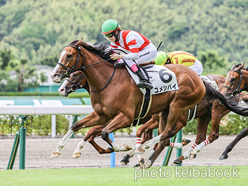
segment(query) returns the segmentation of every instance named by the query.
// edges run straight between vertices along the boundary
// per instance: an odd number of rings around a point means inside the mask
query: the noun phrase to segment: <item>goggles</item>
[[[113,37],[114,33],[112,32],[113,33],[109,33],[104,35],[106,38],[110,38]]]

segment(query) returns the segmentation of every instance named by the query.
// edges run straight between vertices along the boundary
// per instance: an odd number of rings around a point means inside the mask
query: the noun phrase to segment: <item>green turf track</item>
[[[44,185],[49,186],[62,186],[67,185],[76,186],[92,185],[97,186],[101,185],[114,186],[140,185],[144,186],[149,185],[161,185],[192,186],[196,185],[203,186],[219,186],[223,185],[228,186],[247,185],[248,166],[234,166],[204,167],[199,166],[195,167],[173,167],[152,167],[144,171],[133,168],[91,168],[69,169],[37,169],[15,170],[0,170],[0,186],[16,186],[14,185],[34,186]],[[219,175],[213,177],[213,174],[209,176],[209,169],[214,170],[214,174],[218,173]],[[225,173],[227,177],[218,178],[222,173]],[[199,170],[201,176],[199,178],[196,171]],[[238,170],[237,174],[233,174],[233,168],[234,171]],[[193,168],[195,172],[194,176],[198,178],[193,178]],[[135,172],[137,180],[135,182]],[[149,177],[147,171],[149,171]],[[169,177],[169,171],[171,174]],[[231,177],[235,175],[235,178]]]

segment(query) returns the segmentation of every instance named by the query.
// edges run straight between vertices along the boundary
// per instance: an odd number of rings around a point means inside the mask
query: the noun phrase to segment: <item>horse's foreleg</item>
[[[107,124],[103,125],[97,126],[91,128],[86,134],[82,141],[79,142],[75,150],[74,151],[73,156],[74,160],[75,158],[79,158],[81,156],[81,152],[80,152],[81,150],[84,146],[87,141],[89,141],[97,151],[101,154],[105,152],[105,149],[103,149],[94,142],[94,138],[100,135],[102,130]]]
[[[118,152],[119,151],[127,151],[133,149],[127,145],[121,145],[121,146],[112,141],[108,138],[109,133],[111,133],[122,128],[130,127],[132,120],[123,113],[121,111],[115,118],[111,120],[111,121],[102,131],[102,137],[109,145],[113,147],[114,151]]]
[[[75,132],[82,128],[89,127],[97,125],[101,125],[105,124],[108,120],[108,118],[107,117],[103,115],[98,115],[94,110],[93,112],[81,120],[76,122],[76,123],[71,126],[71,127],[63,137],[58,143],[57,147],[53,150],[52,154],[50,157],[50,159],[53,159],[59,156],[60,154],[60,150],[64,147],[66,143],[73,134]]]
[[[226,159],[228,158],[228,154],[239,141],[243,138],[248,135],[248,127],[244,129],[243,129],[229,145],[228,145],[223,153],[219,159],[221,160]]]
[[[165,139],[167,140],[164,140],[158,143],[156,148],[155,150],[153,149],[148,155],[146,159],[147,159],[143,165],[138,168],[143,169],[150,168],[153,164],[157,158],[163,150],[166,147],[164,146],[168,146],[170,142],[170,139]]]
[[[211,114],[209,113],[206,114],[198,118],[197,131],[197,136],[194,144],[190,146],[190,148],[178,158],[172,162],[176,164],[181,164],[183,160],[188,159],[190,156],[190,159],[192,159],[196,156],[194,154],[193,157],[191,153],[195,148],[195,147],[206,139],[207,128],[209,123],[211,119]]]

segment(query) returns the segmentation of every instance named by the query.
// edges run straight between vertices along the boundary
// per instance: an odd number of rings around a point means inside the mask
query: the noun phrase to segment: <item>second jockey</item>
[[[199,75],[201,75],[203,71],[203,67],[201,63],[196,57],[191,54],[187,52],[181,51],[176,51],[170,52],[167,54],[164,52],[160,51],[157,56],[155,60],[155,64],[159,65],[170,64],[181,64],[185,66],[186,66],[194,71]]]

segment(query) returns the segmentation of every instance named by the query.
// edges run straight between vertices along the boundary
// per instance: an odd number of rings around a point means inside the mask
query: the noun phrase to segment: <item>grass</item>
[[[92,185],[97,186],[101,185],[114,186],[126,186],[131,185],[133,186],[140,185],[144,186],[149,185],[176,185],[191,186],[198,185],[203,186],[216,185],[220,186],[223,185],[227,186],[246,185],[247,179],[248,166],[221,166],[217,167],[211,166],[199,167],[152,167],[143,171],[133,168],[91,168],[69,169],[38,169],[16,170],[4,170],[0,171],[0,182],[2,186],[14,186],[18,185],[33,186],[40,186],[44,185],[49,186],[63,186],[68,185],[77,186]],[[232,173],[236,171],[236,174]]]

